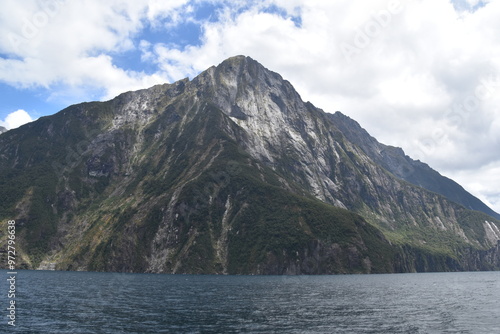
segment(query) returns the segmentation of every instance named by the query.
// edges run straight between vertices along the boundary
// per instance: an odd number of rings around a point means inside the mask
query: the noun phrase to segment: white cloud
[[[6,116],[5,120],[0,120],[0,126],[4,127],[8,130],[13,129],[25,124],[33,121],[33,120],[29,114],[24,110],[20,109],[11,113]]]
[[[0,15],[0,54],[7,55],[0,58],[0,81],[19,87],[44,87],[67,86],[63,91],[71,91],[83,88],[93,91],[102,90],[102,98],[107,98],[125,90],[137,89],[165,81],[165,77],[160,73],[149,75],[142,72],[132,71],[117,67],[113,63],[110,55],[135,49],[137,44],[133,37],[143,29],[145,20],[153,26],[158,19],[168,19],[189,0],[159,1],[122,1],[116,0],[103,2],[95,0],[80,1],[54,0],[39,1],[27,0],[21,4],[14,0],[3,0]]]
[[[485,165],[478,169],[473,171],[470,170],[466,170],[455,173],[454,177],[456,181],[465,186],[467,190],[474,194],[497,212],[500,212],[500,188],[492,186],[500,184],[500,162],[496,162]]]

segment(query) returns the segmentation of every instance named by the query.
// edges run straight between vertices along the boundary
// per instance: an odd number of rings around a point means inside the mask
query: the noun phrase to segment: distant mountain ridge
[[[348,140],[359,146],[371,159],[398,177],[406,181],[434,192],[440,194],[453,201],[460,204],[469,209],[483,212],[497,219],[500,219],[500,215],[494,211],[477,198],[469,193],[464,188],[454,181],[448,178],[443,176],[423,162],[416,161],[407,156],[401,148],[385,145],[380,143],[374,138],[354,120],[340,112],[334,114],[330,114],[331,119],[342,132]]]
[[[405,168],[413,168],[420,177],[414,182],[436,175],[404,157],[402,151],[377,155],[379,150],[392,151],[390,147],[378,143],[355,123],[340,114],[331,115],[302,100],[290,83],[249,57],[236,56],[208,69],[192,79],[122,94],[109,101],[79,104],[0,135],[0,224],[5,225],[9,219],[16,219],[19,244],[19,260],[24,268],[134,272],[236,274],[317,274],[471,270],[492,270],[500,268],[500,222],[486,213],[470,210],[458,202],[405,180]]]

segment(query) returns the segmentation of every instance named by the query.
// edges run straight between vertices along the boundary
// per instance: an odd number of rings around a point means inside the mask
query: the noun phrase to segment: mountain
[[[491,270],[500,268],[500,222],[486,213],[472,210],[450,196],[432,191],[397,174],[399,154],[373,156],[382,145],[364,135],[364,131],[340,114],[331,115],[302,100],[289,82],[250,58],[238,55],[208,69],[193,79],[122,94],[110,101],[78,104],[0,135],[0,216],[2,228],[6,228],[7,220],[15,218],[18,258],[24,268],[134,272],[248,274],[297,274],[364,273],[466,270]],[[444,178],[437,174],[439,181],[445,183]]]
[[[477,198],[466,191],[464,188],[454,181],[441,175],[426,164],[412,159],[400,148],[385,145],[380,143],[374,138],[354,120],[339,112],[333,114],[329,114],[332,120],[348,140],[360,147],[372,160],[396,176],[406,181],[436,193],[440,194],[453,201],[460,204],[469,209],[483,212],[497,219],[500,219],[500,215],[494,211]]]
[[[7,131],[7,129],[1,126],[0,127],[0,134],[1,134]]]

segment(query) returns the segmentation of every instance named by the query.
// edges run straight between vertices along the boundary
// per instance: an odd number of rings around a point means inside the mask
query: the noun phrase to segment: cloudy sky
[[[356,120],[381,142],[401,147],[413,158],[422,160],[443,174],[454,179],[500,213],[500,19],[500,0],[207,0],[22,0],[0,0],[0,125],[10,129],[78,102],[109,99],[122,92],[195,76],[201,71],[234,55],[249,55],[291,82],[304,99],[328,112],[341,111]]]

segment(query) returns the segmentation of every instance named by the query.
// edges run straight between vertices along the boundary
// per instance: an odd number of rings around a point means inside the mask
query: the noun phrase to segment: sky
[[[123,92],[192,77],[234,55],[250,56],[292,83],[303,99],[328,112],[340,111],[354,119],[382,143],[402,147],[409,156],[427,163],[442,174],[455,180],[500,213],[500,19],[500,0],[207,0],[22,0],[0,0],[0,126],[11,129],[46,115],[53,114],[69,105],[86,101],[107,100]]]

